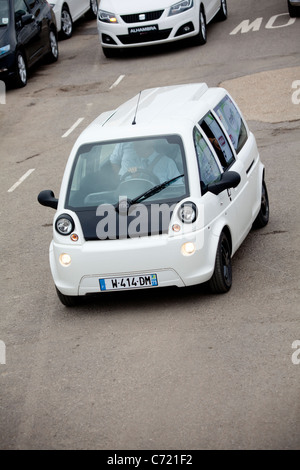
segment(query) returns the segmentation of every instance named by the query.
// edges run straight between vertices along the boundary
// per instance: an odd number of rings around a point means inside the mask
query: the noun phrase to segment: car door
[[[221,0],[202,0],[202,4],[203,3],[205,8],[206,18],[207,23],[211,21],[211,20],[219,10],[221,4]]]
[[[231,97],[227,94],[217,105],[214,109],[214,111],[219,120],[220,125],[234,149],[236,156],[236,161],[235,166],[237,167],[241,177],[241,182],[239,186],[235,191],[238,192],[239,199],[238,204],[241,215],[240,217],[244,219],[243,226],[245,235],[251,227],[253,214],[255,208],[257,204],[258,189],[257,184],[259,180],[259,154],[254,136],[247,128],[240,111]]]
[[[231,224],[231,229],[233,237],[233,245],[238,246],[248,233],[252,215],[251,208],[251,203],[247,199],[247,181],[245,177],[245,172],[243,163],[236,160],[236,153],[228,136],[215,113],[211,111],[207,113],[199,123],[200,127],[207,137],[212,149],[222,168],[223,172],[230,171],[235,171],[240,175],[241,179],[239,185],[235,188],[224,191],[219,195],[223,197],[222,204],[226,208],[228,202],[223,193],[227,193],[230,202],[231,210],[227,210],[227,214],[230,218]]]
[[[72,19],[75,21],[76,20],[80,17],[88,10],[90,3],[90,1],[88,0],[69,0],[69,4],[70,3]]]
[[[221,179],[223,173],[223,169],[221,164],[211,145],[211,141],[200,126],[195,126],[193,133],[194,144],[198,163],[199,174],[202,198],[203,205],[204,227],[212,226],[212,228],[223,218],[222,225],[227,225],[231,228],[233,245],[234,245],[238,235],[236,223],[237,213],[234,206],[234,202],[230,192],[226,190],[217,195],[213,194],[208,190],[209,184],[215,183]]]
[[[37,52],[36,58],[39,58],[44,55],[45,50],[48,49],[49,39],[49,31],[47,15],[47,10],[49,7],[45,0],[27,0],[30,9],[35,18],[35,23],[37,27],[38,31],[38,38],[39,48]]]
[[[18,45],[23,47],[25,50],[27,63],[29,67],[31,65],[36,61],[39,56],[39,52],[41,48],[41,42],[40,29],[34,17],[30,18],[33,14],[26,1],[24,0],[14,0],[14,6],[15,22],[17,41]]]

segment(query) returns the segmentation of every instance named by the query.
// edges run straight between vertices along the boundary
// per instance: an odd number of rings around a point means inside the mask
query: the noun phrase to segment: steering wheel
[[[138,179],[139,180],[145,180],[157,186],[160,182],[159,178],[151,171],[147,169],[139,168],[138,168],[136,172],[132,172],[128,171],[122,176],[120,182],[122,183],[126,181],[134,180]]]

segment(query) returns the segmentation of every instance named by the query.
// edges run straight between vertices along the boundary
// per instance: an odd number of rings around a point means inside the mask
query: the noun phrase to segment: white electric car
[[[98,9],[99,0],[52,0],[49,2],[52,7],[56,18],[57,28],[61,38],[67,39],[71,37],[73,33],[73,25],[75,21],[76,21],[84,15],[88,13],[91,17],[96,18]]]
[[[81,295],[146,288],[151,289],[167,286],[183,287],[207,282],[213,293],[227,293],[232,285],[232,270],[231,259],[253,226],[264,227],[269,221],[269,206],[264,167],[254,137],[232,97],[222,88],[209,88],[204,82],[157,88],[145,90],[113,111],[103,113],[82,132],[72,150],[66,166],[58,200],[51,190],[42,191],[37,198],[41,204],[56,209],[50,253],[50,267],[59,298],[64,305],[73,306]]]
[[[227,0],[182,0],[178,1],[166,0],[132,0],[128,2],[121,0],[100,0],[97,23],[100,42],[104,53],[106,57],[112,57],[118,49],[159,44],[190,38],[194,44],[199,45],[206,43],[207,37],[207,25],[215,18],[221,21],[227,19]]]

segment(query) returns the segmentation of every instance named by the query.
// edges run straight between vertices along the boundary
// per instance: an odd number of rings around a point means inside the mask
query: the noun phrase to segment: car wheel
[[[14,83],[17,88],[25,87],[27,83],[27,67],[25,58],[22,52],[18,51],[16,55],[16,63],[15,78]]]
[[[48,54],[49,63],[50,62],[56,62],[58,59],[59,54],[58,47],[57,37],[54,31],[52,29],[49,34],[49,37],[50,51]]]
[[[265,227],[268,223],[269,219],[269,201],[267,189],[265,181],[263,181],[262,186],[261,205],[260,210],[253,224],[253,228],[257,229]]]
[[[65,6],[64,6],[61,13],[61,28],[60,35],[62,39],[68,39],[72,36],[73,32],[73,23],[71,15],[67,7]]]
[[[231,252],[231,247],[226,234],[222,231],[219,241],[217,249],[215,264],[214,272],[212,277],[209,282],[210,291],[217,294],[225,293],[229,291],[231,287],[232,283],[232,275]]]
[[[219,11],[216,18],[217,18],[218,21],[223,21],[227,19],[228,15],[227,5],[227,1],[225,0],[221,0],[221,3]]]
[[[78,305],[79,303],[80,298],[77,296],[68,296],[61,293],[56,286],[56,291],[59,299],[62,304],[67,307],[73,307]]]
[[[296,7],[290,4],[289,0],[288,3],[288,8],[290,17],[296,17],[300,16],[300,7]]]
[[[203,8],[200,9],[199,22],[199,31],[197,35],[194,39],[194,41],[193,41],[195,45],[204,45],[207,41],[207,32],[206,21],[204,12]]]
[[[91,19],[93,19],[97,17],[98,9],[98,0],[90,0],[90,8],[87,14],[87,17]]]
[[[98,1],[96,0],[90,0],[90,6],[91,14],[95,17],[97,17],[98,7]]]

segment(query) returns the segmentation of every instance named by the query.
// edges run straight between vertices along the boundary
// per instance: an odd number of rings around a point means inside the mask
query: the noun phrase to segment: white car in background
[[[227,19],[227,4],[226,0],[145,0],[132,0],[128,2],[121,0],[100,0],[97,23],[100,42],[106,57],[112,57],[117,49],[151,45],[155,45],[189,38],[193,38],[193,42],[197,45],[206,44],[207,36],[206,26],[215,18],[221,21]]]
[[[73,23],[85,14],[90,14],[91,18],[96,18],[98,9],[99,0],[51,0],[50,4],[52,7],[56,17],[57,29],[60,34],[61,38],[67,39],[71,37],[73,32]]]

